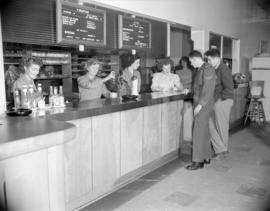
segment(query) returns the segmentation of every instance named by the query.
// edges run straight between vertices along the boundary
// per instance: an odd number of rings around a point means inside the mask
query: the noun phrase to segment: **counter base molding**
[[[76,126],[78,131],[74,140],[65,144],[65,164],[66,204],[67,210],[73,210],[91,203],[118,189],[140,177],[177,157],[180,144],[181,115],[181,111],[183,104],[182,100],[170,102],[107,114],[81,119],[68,121]]]

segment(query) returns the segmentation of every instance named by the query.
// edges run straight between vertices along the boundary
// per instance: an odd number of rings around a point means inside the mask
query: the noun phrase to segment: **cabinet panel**
[[[48,175],[47,150],[43,150],[19,156],[2,161],[4,165],[5,172],[6,192],[7,198],[8,210],[33,211],[46,211],[50,210],[49,198]]]
[[[153,105],[155,106],[144,107],[143,113],[144,117],[143,126],[144,130],[143,131],[143,165],[144,165],[162,156],[162,149],[161,128],[161,105]]]
[[[6,210],[3,208],[6,208],[6,204],[5,204],[6,202],[5,187],[4,169],[4,162],[2,161],[0,161],[0,210]]]
[[[109,190],[113,187],[115,182],[120,176],[120,123],[120,112],[100,116],[92,117],[92,129],[93,151],[93,190],[95,194],[102,193]]]
[[[181,138],[182,134],[180,133],[183,133],[182,127],[183,121],[182,111],[183,107],[183,102],[184,104],[183,100],[182,100],[175,102],[177,103],[176,116],[176,149],[177,149],[183,144],[180,142],[184,140]],[[193,121],[191,120],[189,119],[189,121]],[[192,132],[192,128],[190,129]],[[192,123],[191,126],[192,127]]]
[[[135,109],[127,111],[121,112],[121,176],[133,170],[142,166],[142,155],[143,123],[143,109],[141,108],[139,109]]]
[[[65,176],[66,174],[65,180],[66,186],[66,201],[68,202],[87,194],[92,191],[92,127],[91,118],[85,118],[83,119],[75,120],[69,122],[76,126],[76,137],[70,142],[66,143],[64,147],[65,159]]]
[[[177,102],[172,102],[168,103],[162,104],[162,155],[164,155],[176,149],[177,147],[177,122],[178,119],[176,111],[177,111]]]
[[[50,207],[50,211],[65,211],[65,191],[64,170],[64,149],[63,145],[58,145],[47,149],[49,150],[48,151],[48,175],[49,187]]]

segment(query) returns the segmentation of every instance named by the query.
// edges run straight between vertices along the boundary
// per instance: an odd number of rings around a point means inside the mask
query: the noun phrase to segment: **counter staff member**
[[[137,85],[137,89],[138,93],[140,92],[141,88],[141,76],[139,71],[138,70],[138,69],[140,65],[140,57],[136,55],[128,54],[124,54],[122,57],[122,62],[124,69],[121,73],[121,78],[125,81],[126,81],[129,87],[129,90],[131,90],[132,86],[132,79],[134,75],[136,77],[138,81]],[[122,94],[130,94],[128,90],[124,90],[125,93]]]
[[[193,79],[192,74],[193,73],[191,65],[188,57],[187,56],[183,56],[179,61],[179,65],[174,69],[176,69],[176,73],[179,77],[180,78],[180,82],[183,84],[183,88],[189,90],[189,92],[192,92],[193,88],[192,87],[192,83]],[[185,99],[183,105],[182,113],[183,121],[183,139],[186,141],[192,141],[192,132],[193,118],[193,114],[192,99]]]
[[[234,98],[233,89],[233,83],[232,72],[221,60],[220,53],[217,49],[213,49],[206,52],[205,55],[207,57],[208,61],[215,69],[216,74],[217,78],[216,79],[216,83],[214,95],[216,101],[214,107],[214,112],[210,119],[209,125],[210,129],[211,141],[215,152],[217,156],[213,159],[222,160],[227,156],[228,152],[229,123],[230,113],[233,103],[233,96]]]
[[[26,85],[28,89],[30,85],[32,85],[34,89],[34,91],[36,91],[36,87],[34,81],[34,80],[37,76],[42,65],[42,60],[38,57],[28,56],[23,59],[23,63],[22,65],[25,71],[25,73],[20,75],[20,77],[14,82],[13,87],[13,94],[16,88],[17,89],[22,90],[24,85]]]
[[[173,63],[173,61],[168,58],[165,58],[160,60],[158,65],[160,70],[161,68],[162,70],[162,72],[156,73],[153,75],[152,83],[151,87],[152,91],[164,91],[164,92],[168,91],[179,90],[183,90],[183,85],[181,84],[179,76],[176,74],[171,73],[171,67]]]
[[[85,69],[87,72],[86,74],[82,76],[77,79],[78,83],[80,97],[80,101],[82,101],[94,99],[99,98],[103,95],[108,98],[110,93],[105,86],[104,82],[105,82],[115,77],[115,73],[111,72],[108,76],[102,79],[96,76],[99,70],[100,64],[101,64],[97,58],[98,57],[94,57],[90,59],[85,63]]]
[[[187,88],[187,89],[191,90],[192,82],[192,74],[191,65],[188,57],[186,56],[182,56],[179,62],[179,66],[176,67],[176,74],[178,75],[183,86],[183,88]]]
[[[194,117],[193,140],[193,146],[192,163],[186,167],[189,170],[196,170],[204,167],[205,161],[209,160],[211,156],[211,149],[209,129],[209,121],[214,105],[214,97],[215,79],[215,69],[209,64],[203,62],[202,54],[198,51],[193,51],[189,54],[189,58],[194,68],[198,68],[194,81],[194,94],[193,99],[195,108],[194,109]]]

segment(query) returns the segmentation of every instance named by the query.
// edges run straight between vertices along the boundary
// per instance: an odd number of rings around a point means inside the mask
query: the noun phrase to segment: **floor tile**
[[[251,149],[251,147],[245,146],[235,146],[237,147],[233,147],[232,150],[236,152],[249,152]]]
[[[260,162],[260,166],[263,166],[270,167],[270,160],[262,160],[264,161]]]
[[[222,164],[222,161],[215,161],[211,163],[214,163],[208,166],[210,167],[207,167],[207,169],[214,170],[214,171],[226,173],[227,172],[233,167],[231,166]]]
[[[182,206],[188,206],[194,202],[198,197],[196,196],[181,192],[176,192],[170,195],[165,198],[165,201],[173,203],[176,203]]]
[[[237,193],[247,196],[255,198],[262,198],[266,197],[269,191],[268,190],[264,188],[258,187],[251,185],[242,185],[237,189]]]

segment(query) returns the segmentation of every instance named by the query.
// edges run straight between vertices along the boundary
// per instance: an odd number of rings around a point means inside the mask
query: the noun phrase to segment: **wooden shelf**
[[[26,55],[20,54],[4,54],[4,57],[23,57]]]
[[[19,65],[21,63],[17,62],[4,62],[4,64],[14,64]]]
[[[70,78],[70,76],[68,75],[54,75],[56,76],[48,77],[49,76],[43,77],[38,77],[34,80],[44,80],[59,79]]]
[[[72,74],[73,73],[85,72],[85,70],[72,70]]]

